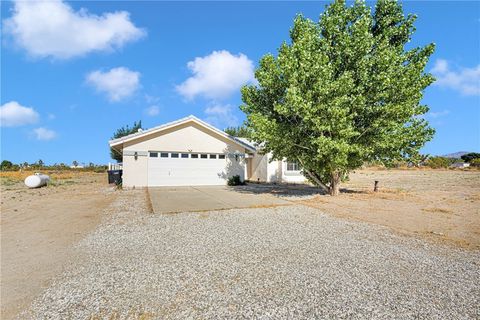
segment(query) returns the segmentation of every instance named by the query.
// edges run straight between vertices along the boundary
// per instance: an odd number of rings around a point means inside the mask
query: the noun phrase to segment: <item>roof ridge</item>
[[[191,115],[167,123],[144,130],[140,131],[115,139],[109,140],[109,144],[113,145],[138,136],[142,136],[148,134],[153,131],[161,130],[162,128],[176,125],[186,121],[191,120],[195,121],[217,133],[224,136],[229,139],[252,150],[256,150],[256,148],[248,143],[245,142],[223,131],[193,115],[194,114],[189,114]]]

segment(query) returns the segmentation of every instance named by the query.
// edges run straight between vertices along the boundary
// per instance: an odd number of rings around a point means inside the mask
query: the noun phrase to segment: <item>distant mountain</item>
[[[443,156],[443,157],[450,158],[459,158],[464,155],[472,152],[463,151],[459,151],[459,152],[452,153],[444,155]]]

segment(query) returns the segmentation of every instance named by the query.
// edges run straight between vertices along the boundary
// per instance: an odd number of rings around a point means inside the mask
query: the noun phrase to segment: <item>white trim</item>
[[[243,141],[224,132],[207,123],[192,115],[189,116],[172,122],[170,122],[162,125],[146,130],[131,134],[127,136],[111,140],[109,142],[110,147],[120,145],[126,142],[134,140],[141,137],[155,133],[192,121],[203,127],[212,131],[243,147],[253,152],[257,150],[252,146]]]

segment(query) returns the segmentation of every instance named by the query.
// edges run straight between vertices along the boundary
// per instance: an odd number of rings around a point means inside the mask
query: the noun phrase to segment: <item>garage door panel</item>
[[[222,185],[226,184],[227,159],[177,158],[163,158],[149,157],[148,168],[148,186],[177,186],[200,185]]]

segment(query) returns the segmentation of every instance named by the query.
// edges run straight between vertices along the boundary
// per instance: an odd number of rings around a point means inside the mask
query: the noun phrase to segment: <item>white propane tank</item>
[[[31,175],[26,178],[24,182],[27,187],[32,188],[36,188],[44,186],[50,181],[50,179],[48,175],[40,174],[41,173],[36,173],[33,175]]]

